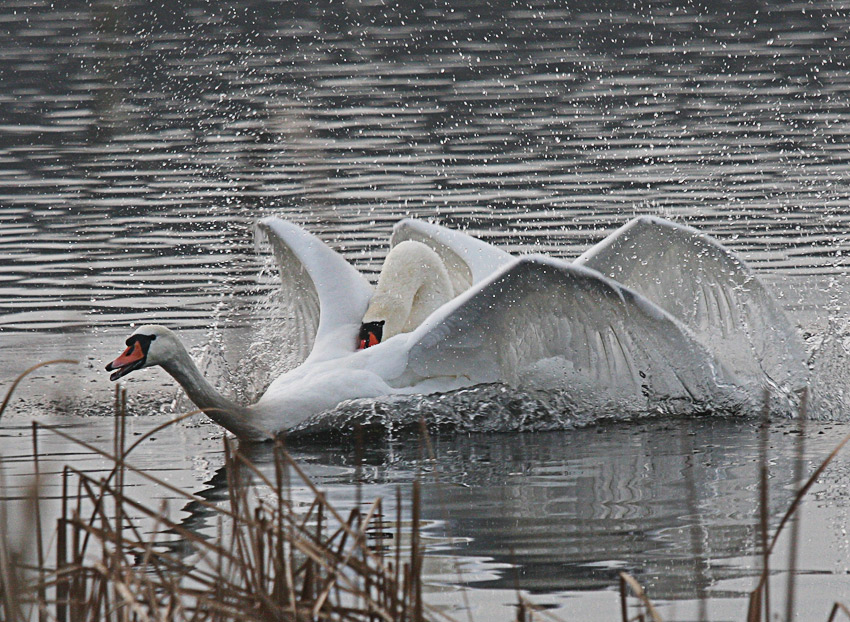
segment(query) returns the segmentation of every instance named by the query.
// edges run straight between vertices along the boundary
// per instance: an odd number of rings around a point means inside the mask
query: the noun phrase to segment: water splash
[[[810,414],[810,418],[822,420],[847,420],[850,415],[850,320],[840,317],[829,316],[825,330],[805,335],[810,354],[808,363],[811,373],[810,388],[812,396]]]
[[[488,384],[440,394],[400,396],[345,401],[330,411],[314,416],[293,430],[289,435],[297,437],[338,435],[349,436],[359,427],[368,432],[392,436],[425,425],[430,429],[471,433],[564,431],[603,423],[641,420],[663,417],[743,416],[752,410],[739,404],[727,403],[702,404],[676,399],[657,399],[642,408],[629,408],[615,403],[603,404],[578,401],[569,391],[521,390],[501,384]]]

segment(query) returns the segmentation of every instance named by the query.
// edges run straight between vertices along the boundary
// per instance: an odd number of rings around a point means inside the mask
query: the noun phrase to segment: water
[[[303,223],[373,278],[386,252],[389,230],[398,217],[413,215],[461,228],[509,250],[573,258],[635,214],[654,213],[706,230],[754,265],[808,339],[822,420],[807,433],[810,460],[823,456],[845,431],[847,380],[848,158],[848,9],[839,3],[647,3],[446,2],[436,5],[406,2],[127,2],[9,0],[0,10],[0,377],[9,380],[33,363],[53,358],[78,358],[80,366],[48,366],[25,381],[0,426],[6,477],[26,478],[29,419],[56,420],[88,439],[109,436],[112,389],[101,367],[120,351],[131,325],[153,320],[179,328],[210,374],[239,396],[254,396],[280,363],[271,356],[274,273],[254,248],[252,223],[267,214]],[[433,554],[429,577],[439,585],[469,584],[473,609],[512,602],[516,585],[570,616],[609,620],[616,612],[611,568],[626,568],[685,616],[703,595],[721,595],[711,617],[743,619],[741,595],[753,585],[756,432],[749,421],[626,423],[560,433],[439,437],[436,449],[440,470],[426,485]],[[810,511],[812,559],[804,559],[804,602],[837,599],[848,550],[842,531],[846,466],[838,465]],[[175,456],[170,475],[191,490],[202,489],[222,462],[217,428],[194,421],[139,455],[140,466],[157,465],[157,455]],[[164,373],[152,372],[127,381],[139,430],[157,425],[167,413],[187,408]],[[414,450],[377,440],[366,498],[410,481],[420,467]],[[346,504],[354,503],[350,452],[330,442],[299,454],[318,463],[317,478]],[[777,421],[773,433],[776,514],[788,500],[795,438]],[[458,588],[433,588],[432,601],[459,608]],[[457,559],[466,577],[459,581],[448,559]]]

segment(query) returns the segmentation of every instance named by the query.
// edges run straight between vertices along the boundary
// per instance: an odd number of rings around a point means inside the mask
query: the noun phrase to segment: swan
[[[578,405],[610,404],[637,409],[681,401],[702,405],[746,400],[745,386],[768,386],[787,393],[806,384],[805,363],[796,333],[751,269],[720,244],[691,228],[652,217],[639,217],[611,234],[573,263],[539,255],[516,257],[466,234],[408,218],[394,226],[390,251],[375,290],[355,268],[316,237],[292,223],[269,217],[258,222],[258,233],[269,242],[279,264],[282,288],[301,329],[293,346],[301,355],[300,365],[276,378],[255,405],[239,405],[220,394],[206,381],[174,332],[155,323],[137,328],[126,342],[126,351],[106,366],[114,381],[138,369],[159,365],[170,374],[208,417],[245,441],[268,440],[347,400],[395,395],[443,392],[485,383],[501,383],[524,388],[567,391]],[[378,323],[384,334],[370,334]]]
[[[383,264],[376,288],[363,319],[359,338],[361,348],[370,347],[401,332],[409,332],[421,324],[428,316],[461,292],[455,291],[444,263],[437,253],[424,243],[414,240],[405,240],[392,247]]]

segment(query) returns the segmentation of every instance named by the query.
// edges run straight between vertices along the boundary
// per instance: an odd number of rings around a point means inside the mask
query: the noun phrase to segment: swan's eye
[[[150,343],[156,339],[156,335],[135,334],[128,337],[125,342],[126,346],[130,347],[137,342],[141,342],[146,352],[149,347]]]
[[[371,322],[367,322],[362,324],[360,329],[358,341],[359,344],[358,349],[364,349],[378,344],[381,340],[383,331],[384,321],[375,321]]]

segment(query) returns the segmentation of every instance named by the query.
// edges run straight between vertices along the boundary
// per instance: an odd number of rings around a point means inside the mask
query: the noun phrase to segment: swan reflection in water
[[[793,392],[805,386],[807,373],[801,344],[795,330],[750,268],[717,242],[691,228],[652,217],[640,217],[623,226],[571,263],[538,255],[517,257],[462,233],[420,221],[402,220],[393,231],[392,247],[375,290],[355,268],[317,238],[294,225],[272,217],[261,221],[258,227],[271,244],[279,264],[283,289],[297,324],[295,351],[301,352],[301,364],[274,380],[257,403],[246,407],[223,396],[204,378],[174,332],[156,324],[139,327],[128,339],[126,352],[107,366],[114,380],[143,367],[160,365],[178,381],[195,404],[212,419],[244,440],[267,440],[282,432],[321,424],[323,414],[353,400],[446,393],[473,386],[499,384],[521,391],[556,394],[563,409],[594,419],[615,413],[687,414],[707,411],[752,412],[768,389],[777,404],[793,409]]]
[[[460,580],[475,588],[522,589],[540,593],[606,589],[616,584],[619,569],[632,573],[658,599],[700,599],[717,581],[758,573],[757,562],[748,568],[728,560],[753,555],[757,549],[758,491],[758,427],[730,419],[678,419],[602,426],[566,432],[511,434],[438,434],[429,439],[434,459],[421,459],[425,451],[418,436],[369,444],[358,467],[357,451],[350,445],[330,448],[314,443],[289,445],[288,450],[343,516],[358,503],[358,483],[364,504],[383,496],[385,517],[395,517],[393,505],[397,486],[402,490],[405,526],[409,518],[411,481],[420,476],[425,547],[428,554],[425,577],[455,577],[456,561],[464,573]],[[772,516],[777,516],[791,501],[794,452],[792,436],[775,435],[772,441],[770,493]],[[184,527],[211,537],[216,533],[210,510],[194,503],[185,507]],[[271,478],[274,469],[271,445],[243,444],[239,449]],[[221,467],[198,494],[207,500],[224,503],[228,493],[226,467]],[[292,493],[295,507],[308,508],[312,497],[293,475]]]

